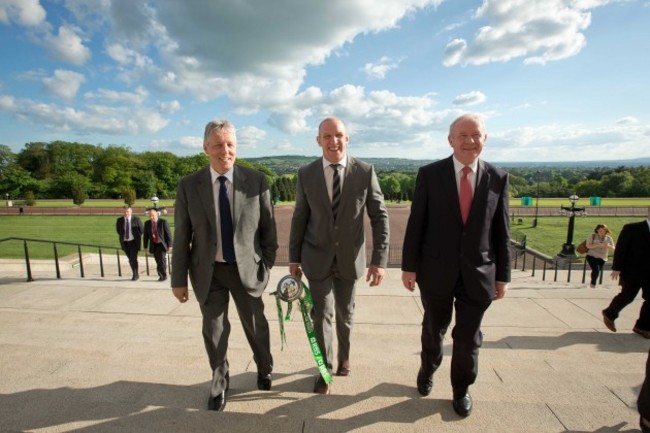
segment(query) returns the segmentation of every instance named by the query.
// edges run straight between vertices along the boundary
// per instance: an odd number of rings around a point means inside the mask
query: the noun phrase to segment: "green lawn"
[[[119,248],[119,244],[115,229],[116,217],[111,215],[99,216],[50,216],[32,215],[28,216],[0,215],[0,239],[11,237],[51,240]],[[566,241],[568,221],[568,217],[559,216],[555,217],[539,217],[537,228],[532,228],[532,218],[523,217],[520,225],[518,219],[510,223],[514,238],[519,233],[527,235],[527,245],[549,256],[554,256],[561,250],[562,244]],[[574,241],[576,245],[588,236],[597,224],[602,223],[609,225],[615,241],[624,224],[643,220],[638,217],[576,217],[575,222]],[[0,258],[24,258],[23,243],[16,241],[0,242]],[[36,259],[53,257],[52,245],[38,242],[29,242],[30,257]],[[60,256],[77,253],[76,247],[60,245],[57,250]],[[174,216],[168,215],[165,217],[173,228]],[[83,247],[82,252],[96,252],[96,249]]]
[[[522,223],[518,225],[518,219],[511,223],[511,231],[514,237],[519,233],[525,234],[527,238],[527,246],[550,256],[554,256],[561,251],[562,245],[566,242],[569,218],[565,216],[558,216],[556,217],[548,217],[538,218],[538,225],[534,229],[532,226],[533,218],[522,217]],[[577,245],[589,236],[593,231],[597,224],[605,224],[609,227],[615,242],[624,224],[641,221],[642,217],[588,217],[576,217],[575,222],[573,243]]]

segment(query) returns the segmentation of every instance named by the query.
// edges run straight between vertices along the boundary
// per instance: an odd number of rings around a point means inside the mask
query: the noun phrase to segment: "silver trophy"
[[[289,303],[302,298],[303,292],[302,284],[300,280],[291,275],[287,275],[280,280],[278,284],[276,293],[279,298],[284,301]]]

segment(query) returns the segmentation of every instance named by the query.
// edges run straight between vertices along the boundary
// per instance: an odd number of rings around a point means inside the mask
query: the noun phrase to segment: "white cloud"
[[[183,136],[178,139],[180,146],[187,149],[194,150],[198,149],[202,150],[203,146],[203,138],[196,136]]]
[[[70,63],[76,65],[83,65],[91,58],[91,51],[83,45],[83,41],[74,28],[66,26],[60,26],[58,35],[48,34],[44,38],[43,42],[55,59]]]
[[[379,59],[377,63],[366,63],[363,69],[369,79],[376,80],[383,80],[388,72],[398,67],[401,60],[395,60],[385,56],[384,56]]]
[[[43,85],[46,92],[52,95],[56,96],[65,100],[70,101],[75,97],[80,87],[85,81],[85,77],[81,74],[73,71],[57,69],[54,73],[54,75],[43,79]]]
[[[245,126],[237,129],[237,137],[238,147],[243,148],[248,148],[253,149],[257,147],[257,144],[266,138],[267,133],[263,130],[254,126]]]
[[[479,91],[472,91],[467,93],[459,95],[453,99],[453,105],[463,105],[470,106],[479,104],[483,103],[487,99],[485,94]]]
[[[174,100],[172,101],[168,101],[159,103],[159,109],[164,113],[168,114],[172,114],[178,112],[181,108],[181,104],[178,100]]]
[[[83,110],[38,102],[28,99],[19,99],[0,95],[0,109],[13,114],[19,118],[40,126],[59,131],[74,131],[84,133],[100,133],[112,135],[124,134],[129,135],[135,135],[151,133],[156,133],[167,125],[169,121],[161,116],[158,112],[146,107],[135,107],[131,106],[113,107],[102,105],[89,105]]]
[[[591,16],[590,9],[604,5],[615,0],[549,0],[542,2],[523,0],[484,0],[483,4],[476,11],[475,18],[488,20],[489,25],[479,28],[472,43],[460,38],[452,39],[447,45],[443,60],[444,66],[465,65],[478,65],[494,62],[503,62],[522,57],[525,64],[543,64],[573,56],[580,52],[587,42],[583,32],[591,25]]]
[[[0,3],[0,22],[9,25],[11,21],[24,26],[37,26],[44,22],[46,17],[46,11],[40,4],[38,0],[2,0]]]
[[[85,95],[86,99],[91,100],[99,100],[105,103],[114,104],[120,104],[141,105],[145,102],[149,95],[149,92],[142,86],[138,86],[134,92],[122,92],[109,89],[99,89],[95,92],[87,92]]]

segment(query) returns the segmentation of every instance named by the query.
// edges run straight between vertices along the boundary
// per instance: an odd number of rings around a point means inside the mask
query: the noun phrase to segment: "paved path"
[[[256,370],[236,315],[231,313],[233,328],[230,340],[231,384],[225,413],[205,411],[210,375],[201,337],[200,311],[194,298],[182,306],[172,297],[168,285],[146,276],[135,282],[116,276],[80,278],[72,271],[64,271],[64,280],[53,279],[52,271],[35,270],[36,281],[27,283],[22,270],[0,263],[0,432],[200,432],[307,432],[638,432],[637,398],[650,342],[630,332],[641,302],[630,305],[617,322],[619,333],[610,333],[601,322],[600,312],[617,290],[612,284],[593,290],[576,284],[541,282],[517,271],[508,298],[495,303],[487,313],[483,328],[485,336],[478,382],[470,389],[476,406],[470,418],[461,419],[452,410],[448,357],[435,377],[434,390],[428,398],[420,397],[414,385],[419,362],[419,334],[422,309],[418,296],[401,289],[399,269],[389,269],[387,281],[380,288],[359,287],[352,353],[352,376],[335,379],[333,396],[312,395],[311,390],[316,372],[299,315],[286,324],[288,347],[281,351],[274,299],[265,295],[275,361],[273,389],[269,393],[256,390]],[[271,289],[286,272],[285,267],[273,271]]]

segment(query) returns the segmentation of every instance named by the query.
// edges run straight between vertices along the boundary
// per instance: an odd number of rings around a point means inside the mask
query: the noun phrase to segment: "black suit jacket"
[[[138,252],[140,250],[142,245],[143,225],[142,221],[136,216],[132,214],[131,219],[131,230],[135,240]],[[122,249],[125,250],[124,238],[125,234],[125,225],[124,216],[122,216],[117,219],[116,224],[116,230],[119,236],[120,244]]]
[[[156,226],[158,237],[163,246],[166,252],[172,243],[172,237],[170,227],[168,223],[165,219],[158,219]],[[154,250],[153,234],[151,226],[151,220],[147,220],[144,224],[144,228],[143,239],[144,248],[149,250],[149,252],[153,254]]]
[[[640,284],[644,281],[650,281],[650,231],[647,220],[641,222],[626,224],[623,228],[617,240],[612,267],[613,270],[620,271],[621,283],[627,282]]]
[[[465,227],[462,221],[453,160],[451,156],[420,168],[418,173],[414,196],[403,246],[402,271],[416,272],[417,283],[422,291],[435,291],[430,295],[448,296],[453,293],[460,274],[469,297],[482,302],[490,300],[495,296],[495,281],[509,282],[511,277],[508,202],[508,173],[482,160],[478,162],[477,180],[470,212]]]

